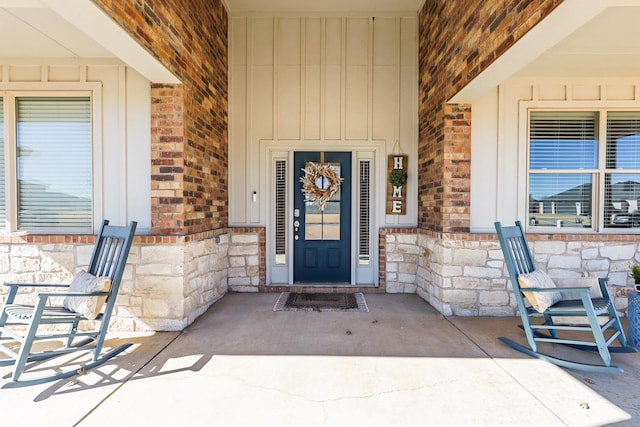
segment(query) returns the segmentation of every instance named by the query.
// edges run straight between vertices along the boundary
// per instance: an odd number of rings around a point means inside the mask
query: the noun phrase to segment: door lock
[[[299,240],[299,236],[298,233],[300,225],[299,221],[297,220],[295,220],[293,224],[294,226],[294,240]]]

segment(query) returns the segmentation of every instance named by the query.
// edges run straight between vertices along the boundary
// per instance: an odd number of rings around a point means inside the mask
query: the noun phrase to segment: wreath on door
[[[309,162],[306,167],[301,170],[305,173],[299,180],[303,185],[302,191],[305,196],[305,201],[309,201],[315,203],[321,211],[324,211],[327,201],[331,200],[339,191],[340,184],[343,180],[335,169],[328,165],[324,165],[312,162]]]

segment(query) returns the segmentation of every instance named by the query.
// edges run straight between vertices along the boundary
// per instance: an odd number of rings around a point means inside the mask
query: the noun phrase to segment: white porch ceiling
[[[304,12],[357,12],[368,11],[385,12],[390,11],[399,12],[416,12],[425,0],[223,0],[227,6],[228,10],[232,13],[252,11],[285,12],[289,11]]]
[[[493,86],[512,76],[529,77],[639,77],[640,71],[640,0],[566,0],[558,9],[537,28],[541,31],[531,31],[531,40],[519,44],[526,46],[525,53],[518,54],[517,45],[500,59],[505,64],[488,71],[489,77],[480,76],[479,81]],[[127,36],[88,0],[0,0],[0,58],[118,58],[132,66],[154,81],[167,81],[173,79],[161,70],[148,53],[126,41]],[[367,11],[416,13],[425,0],[224,0],[231,14],[258,11],[275,13],[296,12],[346,13]],[[477,95],[482,89],[479,85],[477,90],[463,91],[460,102]],[[554,15],[563,15],[561,19],[553,19]]]
[[[640,77],[640,4],[636,6],[609,7],[564,39],[535,59],[518,72],[516,76],[559,77]]]
[[[111,52],[87,36],[51,9],[45,6],[42,2],[35,0],[0,0],[0,57],[45,58],[101,58],[114,56]]]

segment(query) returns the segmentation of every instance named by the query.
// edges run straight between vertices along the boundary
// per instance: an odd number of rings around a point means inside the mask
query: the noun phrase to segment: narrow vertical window
[[[275,263],[281,265],[286,264],[286,192],[287,188],[286,175],[286,160],[276,160],[275,165]]]
[[[53,231],[92,232],[92,144],[90,99],[86,97],[51,97],[21,97],[16,99],[17,197],[17,211],[18,229],[41,232]]]
[[[370,182],[370,161],[360,161],[360,172],[359,203],[360,207],[359,224],[358,260],[360,265],[368,265],[370,261],[370,210],[371,205]]]
[[[5,131],[4,124],[4,101],[2,97],[0,97],[0,230],[5,230],[6,224],[6,196],[5,192],[6,188],[5,167],[5,144],[4,135]]]

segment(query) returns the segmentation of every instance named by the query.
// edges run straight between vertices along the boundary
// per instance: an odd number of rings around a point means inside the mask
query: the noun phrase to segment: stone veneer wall
[[[413,229],[386,229],[381,232],[385,242],[385,259],[380,259],[386,270],[384,276],[387,292],[416,292],[444,315],[475,316],[514,316],[517,311],[503,256],[496,236],[489,234],[442,234]],[[558,280],[578,278],[584,275],[609,278],[609,288],[617,309],[623,314],[627,307],[627,295],[634,283],[628,275],[633,263],[640,263],[640,244],[635,237],[630,235],[608,236],[580,235],[543,235],[529,234],[528,238],[537,265]]]
[[[111,324],[111,330],[131,331],[144,330],[182,330],[191,323],[229,290],[248,291],[257,291],[260,281],[264,281],[264,256],[263,252],[264,228],[247,228],[243,229],[227,229],[217,232],[203,233],[189,238],[169,237],[137,236],[131,249]],[[86,267],[89,262],[95,240],[95,236],[29,236],[7,238],[0,246],[0,282],[31,283],[70,283],[75,272]],[[33,302],[33,289],[26,289],[20,296],[18,301],[26,303]],[[0,302],[4,301],[7,291],[0,287]]]

